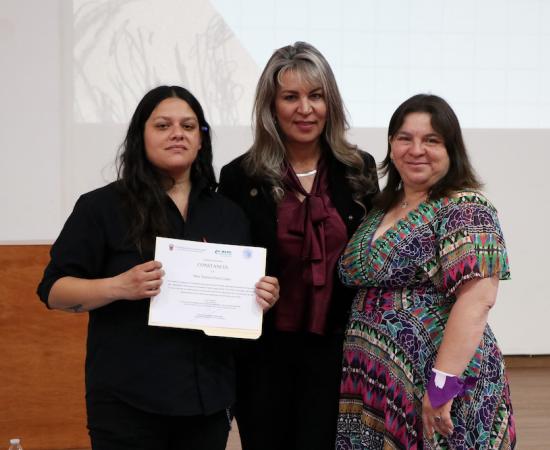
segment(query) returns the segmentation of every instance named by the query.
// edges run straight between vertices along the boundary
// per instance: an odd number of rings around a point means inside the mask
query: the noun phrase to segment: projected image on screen
[[[210,3],[187,0],[163,0],[156,2],[143,0],[93,1],[74,0],[73,4],[74,22],[74,110],[76,122],[104,122],[125,123],[145,91],[158,84],[177,84],[189,87],[200,99],[210,120],[215,124],[236,125],[249,123],[251,95],[256,78],[256,66],[223,19]]]
[[[250,123],[251,103],[256,80],[274,48],[299,40],[310,41],[324,53],[334,69],[354,127],[385,127],[389,116],[400,101],[417,92],[432,92],[443,96],[452,103],[466,128],[542,128],[550,126],[550,70],[550,20],[550,4],[542,0],[511,0],[475,2],[458,2],[449,0],[401,1],[364,0],[360,1],[231,0],[163,0],[152,2],[146,0],[74,1],[74,110],[78,122],[125,122],[139,97],[151,86],[161,83],[184,84],[194,91],[204,104],[211,121],[219,125],[246,125]]]

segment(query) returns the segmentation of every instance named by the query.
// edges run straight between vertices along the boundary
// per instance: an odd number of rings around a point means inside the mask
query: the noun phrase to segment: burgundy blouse
[[[305,191],[291,166],[287,164],[287,173],[284,181],[286,194],[278,207],[277,237],[281,271],[280,276],[280,298],[273,311],[276,329],[283,331],[307,331],[325,335],[328,316],[331,307],[335,268],[338,259],[346,244],[348,239],[346,226],[332,203],[328,193],[327,168],[321,159],[310,194]],[[295,193],[301,193],[305,198],[301,202]]]

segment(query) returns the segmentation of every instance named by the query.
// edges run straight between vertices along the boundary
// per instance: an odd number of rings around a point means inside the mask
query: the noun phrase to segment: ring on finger
[[[436,416],[435,415],[434,420],[436,423],[440,423],[441,422],[441,418],[440,416]]]

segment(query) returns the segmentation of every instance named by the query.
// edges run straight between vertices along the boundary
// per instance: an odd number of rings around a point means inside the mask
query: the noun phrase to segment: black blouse
[[[208,414],[229,407],[234,402],[234,375],[233,342],[229,339],[208,337],[200,331],[186,330],[148,326],[149,299],[130,301],[122,299],[89,312],[86,366],[86,396],[93,396],[95,392],[108,392],[135,407],[155,413],[173,415],[187,415]],[[58,279],[67,276],[89,279],[112,277],[153,258],[153,253],[142,255],[134,244],[128,242],[127,235],[131,224],[123,211],[123,201],[115,182],[81,196],[50,252],[51,258],[37,292],[46,306],[51,287]],[[190,195],[187,220],[184,221],[175,204],[167,197],[168,218],[175,238],[247,246],[250,242],[248,223],[242,211],[230,201],[204,187],[194,186]]]

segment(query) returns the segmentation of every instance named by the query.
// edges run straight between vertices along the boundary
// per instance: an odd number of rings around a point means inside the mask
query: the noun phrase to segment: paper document
[[[255,285],[265,273],[266,250],[263,248],[199,242],[156,237],[155,260],[162,262],[165,274],[159,295],[150,299],[149,325],[203,330],[208,335],[248,338],[254,339],[260,337],[262,324],[262,308],[256,303]]]

